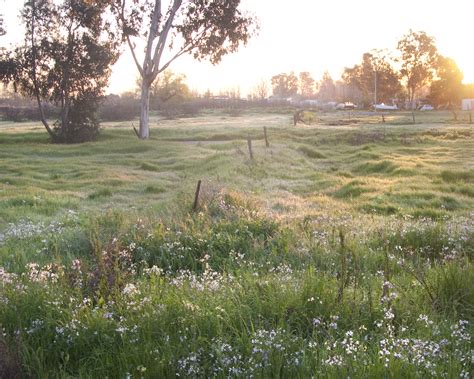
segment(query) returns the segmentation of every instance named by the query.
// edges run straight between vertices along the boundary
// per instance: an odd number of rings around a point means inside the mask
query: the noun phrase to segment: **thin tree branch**
[[[142,78],[143,78],[144,74],[144,71],[139,62],[136,55],[134,46],[133,45],[131,42],[130,37],[129,35],[126,35],[126,39],[131,52],[135,63],[138,70]]]
[[[35,27],[36,7],[35,0],[31,0],[32,11],[31,34],[32,56],[32,72],[34,89],[35,95],[40,113],[40,117],[42,122],[48,133],[52,137],[54,137],[54,134],[47,121],[45,115],[43,106],[41,100],[40,96],[36,70],[36,46],[34,40]]]
[[[185,49],[183,49],[177,53],[167,62],[159,69],[155,72],[154,72],[152,77],[154,81],[158,74],[159,74],[166,70],[174,60],[175,60],[186,53],[187,53],[192,50],[192,49],[194,45],[192,45]]]
[[[178,52],[163,65],[161,67],[157,66],[155,66],[153,76],[153,81],[156,77],[156,76],[168,68],[171,63],[178,58],[183,55],[191,51],[195,46],[198,39],[203,35],[206,30],[207,29],[203,29],[193,40],[186,45],[182,47],[182,49]]]
[[[126,40],[137,68],[141,76],[142,78],[143,76],[143,69],[139,62],[135,52],[135,48],[128,34],[125,34]],[[119,10],[114,6],[117,12],[118,16],[118,20],[122,23],[122,28],[125,24],[125,12],[126,0],[122,0],[120,4],[121,4],[121,6]]]
[[[161,21],[162,16],[161,9],[161,0],[155,0],[155,7],[152,14],[152,20],[148,37],[148,40],[145,52],[145,56],[143,66],[143,70],[145,74],[149,74],[153,64],[152,58],[151,58],[153,46],[154,41],[158,35],[158,28]],[[159,42],[162,39],[162,35],[160,35]]]
[[[158,43],[156,47],[155,52],[152,63],[153,65],[152,77],[156,78],[156,75],[160,72],[159,63],[165,48],[168,35],[177,12],[182,4],[182,0],[174,0],[172,8],[161,33],[160,32],[160,37]]]

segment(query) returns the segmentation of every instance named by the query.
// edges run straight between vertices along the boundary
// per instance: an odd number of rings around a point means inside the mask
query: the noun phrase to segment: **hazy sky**
[[[261,79],[269,80],[275,74],[292,71],[310,71],[315,79],[319,79],[325,70],[329,70],[334,79],[339,78],[344,67],[354,65],[360,61],[363,53],[375,48],[384,48],[395,50],[397,42],[409,29],[422,30],[435,37],[438,49],[441,54],[454,58],[464,73],[466,82],[474,82],[474,61],[473,28],[474,0],[452,0],[448,1],[413,0],[381,1],[369,0],[291,0],[242,0],[243,8],[255,14],[260,20],[260,33],[237,53],[225,57],[217,67],[205,62],[195,62],[189,57],[182,57],[171,66],[172,70],[186,74],[189,86],[200,91],[239,88],[244,96]],[[130,54],[124,54],[114,68],[110,88],[111,92],[119,93],[134,86],[137,73]],[[7,34],[0,43],[19,37],[17,14],[23,0],[0,0],[1,12],[5,14]]]

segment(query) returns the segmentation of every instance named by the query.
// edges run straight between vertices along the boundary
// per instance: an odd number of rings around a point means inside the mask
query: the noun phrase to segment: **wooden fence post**
[[[201,185],[201,180],[198,180],[197,187],[196,189],[194,202],[193,207],[193,212],[196,212],[198,208],[199,202],[199,197]]]
[[[267,131],[267,127],[265,126],[263,128],[264,130],[264,134],[265,142],[267,149],[270,145],[268,140]]]
[[[253,160],[253,154],[252,145],[252,141],[250,137],[247,138],[247,139],[249,154],[251,160]]]
[[[469,123],[472,124],[472,115],[473,114],[469,113]]]
[[[415,112],[412,112],[413,124],[415,124],[416,123],[415,118]]]
[[[383,114],[382,115],[382,122],[385,123],[385,118]]]

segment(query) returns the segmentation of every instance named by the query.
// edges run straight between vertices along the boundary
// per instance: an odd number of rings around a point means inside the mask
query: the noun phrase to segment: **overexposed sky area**
[[[441,54],[455,59],[465,76],[465,83],[474,82],[474,59],[473,30],[474,0],[452,0],[448,1],[416,0],[379,1],[373,0],[291,0],[242,0],[242,7],[258,17],[260,24],[260,31],[246,47],[242,47],[237,53],[225,57],[219,65],[214,66],[206,62],[195,62],[190,56],[182,57],[171,66],[172,71],[186,74],[190,87],[202,92],[208,89],[216,93],[222,90],[239,88],[244,96],[262,79],[267,80],[279,73],[293,71],[309,71],[318,81],[326,69],[334,78],[338,80],[344,68],[360,62],[363,53],[375,49],[395,50],[398,40],[411,29],[418,31],[423,30],[435,38],[438,49]],[[116,94],[135,87],[137,72],[130,55],[125,48],[124,53],[113,69],[109,91]],[[0,40],[2,45],[9,41],[21,39],[18,16],[23,0],[0,0],[0,13],[4,14],[8,34]]]

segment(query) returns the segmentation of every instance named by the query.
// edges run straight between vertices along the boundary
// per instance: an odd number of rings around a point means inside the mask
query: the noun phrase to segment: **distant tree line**
[[[474,97],[473,88],[462,85],[463,75],[453,59],[441,56],[437,50],[434,39],[423,32],[408,31],[397,44],[398,56],[394,57],[385,50],[374,50],[364,53],[360,62],[352,67],[346,67],[339,80],[334,80],[327,70],[318,82],[306,71],[298,73],[282,73],[272,76],[270,83],[263,79],[255,86],[246,103],[242,100],[238,88],[214,96],[209,92],[199,95],[190,91],[184,75],[171,72],[169,67],[174,60],[187,53],[199,60],[207,58],[213,63],[219,62],[224,55],[233,52],[255,32],[254,20],[240,11],[240,0],[230,0],[224,3],[218,0],[173,0],[164,14],[161,1],[131,0],[68,1],[26,0],[21,14],[26,31],[24,44],[12,50],[0,49],[0,81],[36,102],[22,107],[0,103],[0,111],[5,118],[17,121],[28,119],[40,119],[53,142],[79,142],[96,139],[101,120],[131,120],[140,117],[137,137],[149,138],[149,111],[155,111],[166,117],[195,114],[204,107],[229,107],[237,109],[247,104],[266,105],[271,92],[276,99],[318,100],[323,103],[351,101],[363,107],[383,102],[415,107],[417,98],[423,97],[435,106],[456,110],[462,97]],[[138,79],[136,91],[120,95],[104,96],[113,63],[117,62],[122,44],[128,45],[137,66]],[[136,55],[134,38],[145,37],[146,44],[144,61],[140,63]],[[0,36],[4,34],[3,20],[0,14]]]
[[[297,76],[294,72],[277,74],[271,78],[272,92],[274,97],[281,98],[296,97],[300,99],[316,99],[324,102],[333,101],[351,101],[365,107],[375,103],[396,103],[415,108],[417,99],[423,92],[427,94],[426,98],[435,106],[443,106],[450,109],[458,107],[463,94],[462,73],[454,60],[440,55],[436,47],[434,38],[423,32],[416,32],[411,30],[397,43],[398,57],[394,57],[386,50],[373,50],[362,55],[361,62],[353,66],[345,68],[340,80],[334,81],[326,70],[320,81],[314,80],[308,72],[302,72]]]

